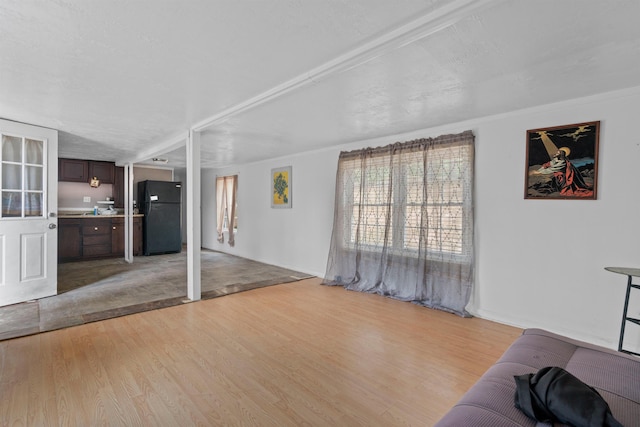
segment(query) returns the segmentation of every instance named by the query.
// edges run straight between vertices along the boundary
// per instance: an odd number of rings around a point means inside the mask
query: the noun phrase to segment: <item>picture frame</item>
[[[285,167],[271,169],[271,208],[292,208],[292,166],[287,166]]]
[[[527,130],[526,135],[526,157],[525,188],[524,195],[525,199],[558,199],[597,200],[597,190],[599,134],[600,121],[593,121],[552,127]]]

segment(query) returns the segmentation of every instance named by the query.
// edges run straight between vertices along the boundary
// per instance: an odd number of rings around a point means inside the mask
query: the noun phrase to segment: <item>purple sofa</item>
[[[626,427],[640,427],[640,358],[558,335],[539,329],[527,329],[507,350],[501,357],[436,425],[438,427],[458,427],[471,426],[475,427],[548,426],[529,418],[514,406],[515,385],[514,376],[537,372],[541,368],[548,366],[562,367],[585,383],[596,389],[609,405],[615,418]]]

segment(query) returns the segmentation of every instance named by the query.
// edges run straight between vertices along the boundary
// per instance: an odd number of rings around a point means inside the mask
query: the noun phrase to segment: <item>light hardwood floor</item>
[[[321,286],[319,279],[310,279],[236,294],[0,342],[0,425],[58,426],[133,425],[188,426],[192,425],[321,426],[431,426],[440,418],[521,333],[519,329],[475,318],[468,319],[379,296],[346,291],[342,288]]]

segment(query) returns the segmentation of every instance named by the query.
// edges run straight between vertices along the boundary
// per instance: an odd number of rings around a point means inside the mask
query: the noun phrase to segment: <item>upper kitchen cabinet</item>
[[[59,181],[78,182],[88,183],[93,177],[97,177],[102,184],[113,184],[115,176],[115,165],[113,162],[73,159],[59,158]]]
[[[115,165],[113,162],[95,161],[89,161],[88,164],[89,174],[89,178],[97,177],[101,183],[106,184],[113,184],[115,175]]]
[[[124,168],[116,166],[115,169],[115,175],[113,188],[112,192],[114,203],[114,208],[124,208],[125,197],[124,196]]]
[[[59,181],[78,182],[89,182],[89,166],[86,160],[71,159],[59,158]]]

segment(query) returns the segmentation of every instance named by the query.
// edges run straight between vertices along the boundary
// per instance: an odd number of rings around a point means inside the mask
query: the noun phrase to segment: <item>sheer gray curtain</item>
[[[469,300],[473,279],[473,190],[474,136],[470,130],[459,134],[392,144],[388,146],[340,153],[336,184],[334,224],[324,284],[343,286],[348,289],[384,295],[455,313],[462,316],[470,316],[465,308]]]

